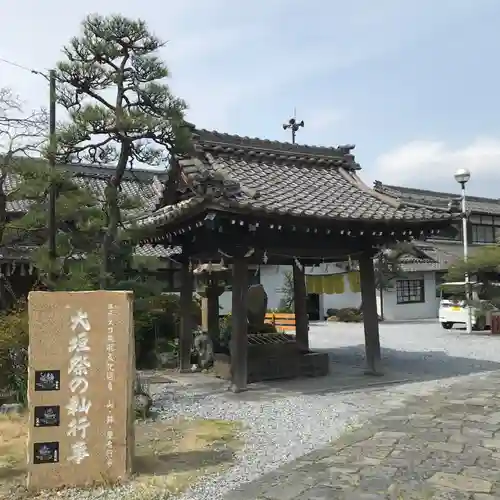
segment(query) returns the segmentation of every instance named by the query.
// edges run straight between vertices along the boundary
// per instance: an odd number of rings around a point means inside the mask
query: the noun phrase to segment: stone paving
[[[443,499],[456,500],[466,499],[481,500],[500,498],[500,371],[481,376],[470,377],[448,389],[436,392],[429,396],[409,398],[406,406],[377,417],[361,427],[353,429],[331,445],[313,452],[233,491],[225,497],[229,500],[323,500],[331,499],[358,500],[392,499],[397,500]]]

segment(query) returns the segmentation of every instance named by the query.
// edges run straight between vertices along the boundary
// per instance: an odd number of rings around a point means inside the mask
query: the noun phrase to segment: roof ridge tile
[[[314,146],[243,136],[235,135],[202,129],[197,129],[192,133],[196,148],[199,152],[210,150],[220,153],[243,155],[260,155],[290,161],[290,160],[302,162],[306,160],[312,163],[326,164],[330,163],[334,166],[343,166],[353,170],[360,168],[351,152],[354,147],[353,145],[345,145],[336,147],[322,146]]]

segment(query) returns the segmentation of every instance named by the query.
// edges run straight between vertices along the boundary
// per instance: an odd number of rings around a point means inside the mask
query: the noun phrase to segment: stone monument
[[[29,294],[29,332],[30,336],[28,398],[30,415],[27,457],[28,469],[28,489],[34,490],[71,486],[86,486],[98,483],[108,483],[127,478],[131,472],[134,447],[134,417],[133,400],[135,373],[133,322],[133,293],[117,291],[61,292],[44,292],[36,291]]]
[[[247,307],[248,329],[249,333],[257,333],[261,331],[264,326],[265,317],[267,310],[268,296],[262,284],[249,286],[247,300]]]

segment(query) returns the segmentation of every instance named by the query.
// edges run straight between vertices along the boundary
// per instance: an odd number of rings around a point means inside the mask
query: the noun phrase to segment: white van
[[[454,324],[466,324],[467,320],[467,315],[470,314],[472,326],[474,330],[484,330],[491,327],[491,312],[500,310],[489,301],[481,299],[479,295],[482,285],[481,283],[473,282],[470,283],[472,297],[472,305],[466,306],[465,282],[448,282],[440,285],[441,293],[440,292],[439,320],[443,329],[451,329]]]

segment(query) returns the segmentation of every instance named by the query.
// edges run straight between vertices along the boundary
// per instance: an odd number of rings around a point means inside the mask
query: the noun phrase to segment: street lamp
[[[467,263],[468,259],[468,245],[467,222],[467,211],[466,200],[465,185],[470,179],[471,175],[469,169],[461,168],[456,171],[454,175],[455,180],[461,185],[461,211],[462,221],[463,243],[463,248],[464,262]],[[472,331],[471,311],[470,300],[470,280],[469,273],[465,272],[465,290],[467,302],[467,310],[466,325],[467,333],[471,333]]]

